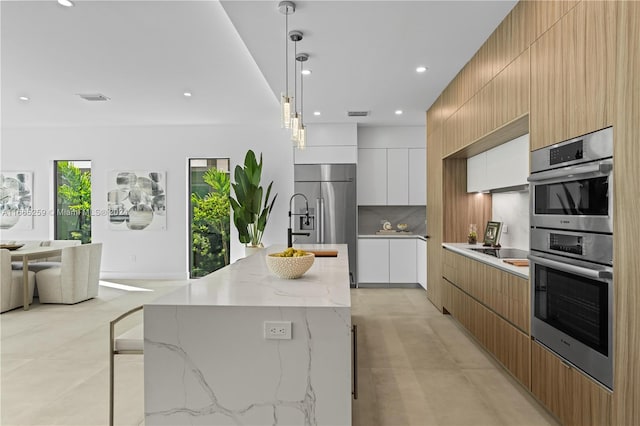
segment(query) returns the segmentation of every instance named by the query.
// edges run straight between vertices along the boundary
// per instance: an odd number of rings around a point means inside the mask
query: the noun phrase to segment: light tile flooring
[[[360,397],[354,404],[354,426],[452,425],[556,425],[555,421],[449,317],[441,315],[427,300],[422,289],[353,289],[352,294],[352,312],[359,331],[359,363]],[[0,425],[106,425],[108,416],[108,345],[109,321],[128,309],[144,303],[187,283],[187,281],[130,281],[122,283],[144,291],[130,291],[101,286],[98,298],[75,305],[39,305],[36,301],[29,311],[16,310],[0,315],[1,398]],[[142,356],[123,356],[116,359],[116,425],[143,425]]]

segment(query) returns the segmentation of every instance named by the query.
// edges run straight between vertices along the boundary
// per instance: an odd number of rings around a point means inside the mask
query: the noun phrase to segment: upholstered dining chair
[[[102,243],[93,243],[62,248],[61,267],[49,267],[36,273],[36,281],[40,303],[50,303],[73,304],[93,298],[98,295],[98,287],[102,247]]]
[[[0,312],[4,312],[18,307],[23,306],[23,272],[20,270],[12,270],[11,263],[11,254],[9,250],[5,249],[0,249],[0,262]],[[28,271],[29,304],[33,301],[33,295],[35,283],[35,272]]]

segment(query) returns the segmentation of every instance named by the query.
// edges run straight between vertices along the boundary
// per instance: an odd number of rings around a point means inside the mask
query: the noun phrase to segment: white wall
[[[502,233],[500,243],[504,248],[516,248],[525,250],[529,250],[530,232],[529,207],[529,191],[522,192],[500,193],[492,193],[492,220],[501,222],[508,226],[508,233]]]
[[[102,276],[108,278],[186,278],[188,274],[188,158],[230,158],[232,174],[236,164],[241,164],[248,149],[263,153],[263,184],[274,181],[272,193],[279,193],[263,239],[263,244],[286,243],[288,199],[293,191],[293,163],[291,145],[288,133],[278,127],[256,126],[133,126],[129,127],[23,128],[3,129],[0,164],[2,170],[33,171],[33,209],[49,209],[53,207],[53,160],[92,160],[92,209],[99,211],[107,210],[107,173],[114,170],[155,170],[167,172],[167,231],[113,231],[108,229],[107,216],[94,216],[92,220],[92,240],[103,243]],[[16,231],[8,230],[2,231],[0,238],[6,240],[40,240],[53,238],[53,217],[35,217],[33,230]],[[237,240],[237,232],[231,223],[231,259],[235,260],[244,255],[243,247]]]
[[[322,124],[309,124],[307,127],[307,141],[306,146],[302,149],[294,148],[294,160],[296,164],[353,164],[357,163],[357,125],[353,123],[334,124],[328,123]]]
[[[358,128],[358,148],[426,148],[426,126],[367,126]]]

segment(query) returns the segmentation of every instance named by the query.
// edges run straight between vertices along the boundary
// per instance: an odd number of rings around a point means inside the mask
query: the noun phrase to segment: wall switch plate
[[[291,321],[264,321],[264,339],[283,339],[288,340],[292,339],[292,325]]]
[[[508,232],[508,225],[507,225],[503,223],[502,227],[502,231],[500,231],[504,234],[507,234]]]

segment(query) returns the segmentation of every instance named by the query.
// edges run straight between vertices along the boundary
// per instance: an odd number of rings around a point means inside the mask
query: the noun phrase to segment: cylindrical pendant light
[[[291,117],[291,137],[292,141],[297,142],[301,123],[300,115],[298,113],[296,101],[297,95],[297,78],[298,74],[297,70],[297,42],[303,39],[303,32],[294,30],[289,33],[290,40],[294,42],[294,58],[296,58],[294,62],[294,100],[293,104],[294,108]]]
[[[298,130],[298,134],[297,138],[298,148],[303,149],[306,144],[306,128],[303,121],[303,117],[304,99],[303,95],[304,91],[304,87],[303,83],[304,79],[304,63],[308,60],[309,56],[307,53],[296,54],[296,61],[300,63],[300,109]]]
[[[288,21],[288,15],[295,13],[295,3],[288,1],[281,1],[278,6],[279,11],[285,15],[285,92],[281,94],[281,128],[289,128],[291,121],[291,105],[295,100],[289,96],[288,87],[288,44],[289,40]]]

